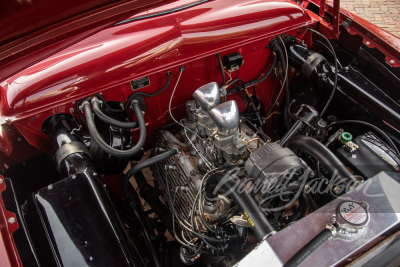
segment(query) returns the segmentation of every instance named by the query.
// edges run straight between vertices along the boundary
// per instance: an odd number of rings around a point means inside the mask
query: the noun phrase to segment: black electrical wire
[[[327,50],[332,53],[331,49],[325,44],[318,40],[315,40],[315,42],[319,43],[321,45]],[[339,67],[342,69],[343,68],[341,63],[340,62],[338,58],[337,61],[339,65]]]
[[[218,59],[222,73],[222,83],[221,87],[225,85],[226,80],[225,79],[225,73],[223,64],[219,53],[215,55]]]
[[[376,126],[370,123],[364,121],[356,120],[345,120],[341,121],[333,122],[327,126],[327,129],[335,125],[346,124],[359,124],[367,126],[371,128],[380,134],[389,144],[398,156],[400,156],[399,150],[398,149],[390,137],[386,133]]]
[[[204,194],[204,185],[207,180],[213,172],[214,173],[223,170],[227,170],[228,166],[223,166],[212,170],[208,172],[203,176],[201,185],[193,203],[192,208],[189,214],[191,225],[194,230],[198,229],[198,227],[195,227],[193,222],[194,218],[194,211],[197,203],[199,208],[200,218],[203,219],[202,217],[203,211],[202,204],[204,204],[203,198],[200,196]],[[208,229],[208,223],[203,221],[203,225],[207,227]],[[210,232],[218,233],[214,229],[210,229],[213,230]],[[238,165],[233,165],[229,167],[236,166]],[[200,230],[198,233],[201,234]],[[197,221],[196,219],[196,223],[197,225]]]
[[[138,140],[136,144],[133,148],[126,150],[121,150],[113,148],[106,143],[102,138],[99,133],[97,129],[93,118],[93,114],[91,110],[90,105],[87,101],[83,103],[83,107],[86,117],[87,121],[87,125],[90,135],[103,151],[109,154],[113,155],[117,157],[129,157],[134,155],[138,153],[143,147],[145,143],[146,137],[146,125],[144,120],[143,115],[139,107],[139,103],[134,100],[132,104],[133,109],[138,121],[140,131],[140,135]]]
[[[307,30],[312,32],[318,35],[325,40],[328,45],[329,46],[333,56],[334,60],[335,72],[334,79],[334,83],[332,91],[325,106],[321,112],[319,116],[320,118],[324,115],[330,104],[332,100],[337,89],[338,77],[338,70],[337,57],[333,47],[329,40],[322,34],[317,31],[314,30],[309,28],[306,28]]]
[[[270,67],[264,76],[257,80],[249,81],[251,82],[246,83],[246,87],[248,86],[257,84],[262,82],[266,80],[272,72],[275,66],[277,60],[277,56],[276,53],[273,53],[273,59]]]
[[[238,78],[236,79],[235,79],[230,82],[226,85],[227,88],[234,84],[237,84],[235,83],[239,82],[243,85],[242,86],[243,91],[246,87],[246,85],[242,79]]]
[[[259,125],[258,129],[262,131],[262,125],[264,124],[258,111],[251,96],[247,95],[246,96],[247,99],[248,97],[249,101],[248,101],[256,116],[257,121]],[[238,78],[230,82],[227,86],[228,87],[235,83],[240,82],[244,91],[246,89],[246,85],[244,81],[242,79]],[[238,89],[239,91],[240,93],[240,89]],[[232,89],[231,91],[233,91]]]
[[[267,236],[276,233],[275,228],[271,224],[260,208],[260,206],[249,192],[245,190],[233,190],[237,185],[238,180],[236,178],[230,177],[226,179],[228,173],[216,173],[211,175],[205,184],[205,197],[206,201],[211,202],[215,202],[216,196],[217,196],[215,192],[222,188],[225,192],[229,192],[229,196],[233,199],[238,208],[242,212],[246,212],[247,216],[253,221],[252,229],[258,240],[260,241]],[[224,181],[222,185],[220,181]]]
[[[290,105],[290,95],[289,84],[288,79],[285,79],[284,83],[284,87],[285,95],[284,93],[285,102],[285,106],[283,111],[284,117],[284,122],[287,129],[289,129],[291,125],[290,124],[289,116],[288,113],[288,109]],[[286,58],[282,49],[279,44],[275,42],[272,48],[273,50],[277,52],[281,61],[282,68],[284,73],[288,72],[286,61],[287,63],[288,58]],[[284,45],[283,41],[282,40],[282,45]]]
[[[137,122],[122,122],[112,118],[103,113],[101,109],[100,104],[97,98],[95,97],[93,97],[91,103],[92,101],[93,110],[97,117],[104,122],[110,125],[121,128],[126,129],[131,129],[136,127],[137,126]],[[104,100],[103,103],[105,103]]]
[[[136,92],[132,94],[129,96],[127,101],[125,105],[125,109],[127,109],[129,106],[131,102],[134,98],[134,97],[141,96],[149,97],[153,97],[157,95],[162,93],[163,92],[168,88],[170,81],[171,75],[171,71],[170,71],[168,72],[167,73],[167,81],[163,88],[158,91],[151,94],[146,93],[142,92]]]
[[[266,92],[264,88],[257,84],[254,85],[258,87],[263,91],[263,92],[268,100],[269,104],[269,106],[272,106],[272,102],[271,99]]]
[[[254,80],[247,83],[244,83],[243,80],[239,79],[236,79],[232,81],[228,84],[226,86],[227,88],[236,83],[236,82],[240,82],[243,84],[242,88],[244,89],[249,86],[258,84],[266,80],[272,72],[275,66],[277,60],[277,56],[274,52],[273,55],[273,59],[270,67],[264,76],[257,80]],[[231,93],[238,92],[233,90],[232,90],[228,92]]]

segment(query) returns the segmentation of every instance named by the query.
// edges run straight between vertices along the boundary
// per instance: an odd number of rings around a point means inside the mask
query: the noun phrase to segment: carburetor
[[[195,91],[193,95],[195,99],[187,102],[186,107],[188,115],[184,125],[195,132],[193,133],[187,132],[183,128],[184,134],[206,158],[211,162],[216,162],[219,164],[226,162],[234,163],[239,160],[247,157],[248,153],[247,149],[249,141],[257,137],[253,131],[240,132],[239,127],[240,121],[237,103],[233,100],[220,103],[219,89],[217,83],[213,82],[201,87]],[[198,140],[205,137],[206,141]],[[197,153],[193,149],[192,154]],[[251,132],[250,136],[246,135]],[[257,140],[259,145],[260,140]]]

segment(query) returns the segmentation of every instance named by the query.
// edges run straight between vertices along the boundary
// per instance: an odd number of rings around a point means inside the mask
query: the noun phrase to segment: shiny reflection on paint
[[[63,260],[68,260],[68,262],[62,262],[67,266],[88,266],[83,256],[72,240],[64,226],[61,222],[53,208],[53,206],[46,200],[39,195],[36,195],[37,199],[41,204],[45,208],[47,217],[49,218],[49,222],[52,230],[55,236],[56,236],[55,241],[57,245],[58,251],[61,255],[60,255]],[[70,256],[73,255],[73,257]]]
[[[9,83],[3,83],[2,85],[7,93],[7,101],[10,108],[18,108],[22,106],[39,100],[44,96],[58,95],[64,91],[79,87],[78,84],[88,79],[88,77],[76,77],[77,75],[61,82],[58,75],[65,69],[71,66],[83,65],[119,51],[128,44],[133,44],[140,40],[147,45],[151,44],[148,39],[150,39],[172,29],[172,26],[151,29],[133,34],[118,35],[100,44],[95,45],[69,53],[62,54],[50,60],[44,60],[28,70],[23,71],[17,78]],[[128,68],[133,63],[137,61],[144,61],[148,57],[156,53],[161,53],[173,46],[173,42],[166,42],[134,58],[128,60],[118,66]],[[50,80],[54,81],[45,87],[41,87],[37,80]],[[104,72],[109,72],[117,69],[116,66],[112,66]],[[158,40],[156,37],[153,42]]]

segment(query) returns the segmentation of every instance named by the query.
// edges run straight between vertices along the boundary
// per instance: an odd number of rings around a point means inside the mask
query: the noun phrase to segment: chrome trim
[[[219,88],[216,82],[211,82],[198,88],[193,94],[194,99],[197,100],[201,107],[203,111],[207,112],[207,113],[213,108],[219,104],[220,102]]]
[[[239,125],[239,112],[237,104],[234,100],[230,100],[219,105],[212,109],[209,114],[211,118],[214,122],[218,128],[218,133],[224,135],[231,135],[238,131]]]

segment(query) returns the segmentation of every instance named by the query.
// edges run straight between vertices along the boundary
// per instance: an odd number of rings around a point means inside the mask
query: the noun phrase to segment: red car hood
[[[5,3],[0,4],[0,46],[0,81],[36,62],[100,30],[135,14],[174,1],[170,0],[127,0],[123,1],[113,0],[56,0],[12,0]]]

